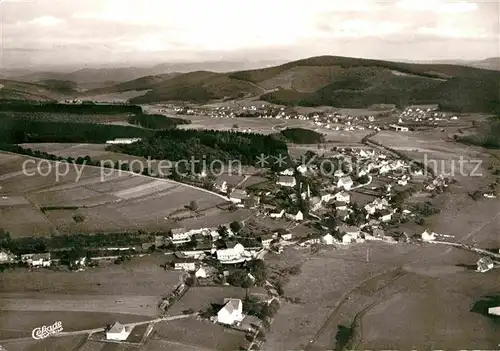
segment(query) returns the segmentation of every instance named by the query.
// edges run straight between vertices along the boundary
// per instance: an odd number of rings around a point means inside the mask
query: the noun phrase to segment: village
[[[226,180],[215,180],[213,190],[226,197],[230,206],[251,210],[253,215],[242,221],[235,221],[214,227],[187,228],[183,227],[174,228],[170,232],[156,235],[154,241],[137,246],[106,248],[107,253],[94,257],[88,255],[61,259],[61,252],[30,253],[16,256],[4,251],[0,255],[0,263],[21,265],[30,269],[53,269],[64,262],[75,272],[91,269],[103,261],[116,264],[145,255],[163,255],[165,259],[164,269],[185,272],[181,281],[158,305],[163,318],[167,318],[169,309],[185,295],[191,286],[232,286],[247,289],[262,288],[261,295],[258,299],[250,296],[237,298],[229,293],[222,301],[212,301],[212,307],[198,311],[190,309],[183,313],[247,333],[251,343],[263,342],[262,326],[270,324],[280,305],[281,283],[270,279],[266,273],[265,255],[279,255],[286,249],[293,247],[298,250],[317,246],[347,248],[358,243],[376,241],[390,244],[417,244],[439,242],[451,244],[453,237],[426,230],[425,218],[440,211],[429,200],[446,190],[453,180],[430,172],[423,165],[403,159],[379,149],[367,148],[334,148],[318,155],[311,152],[279,169],[262,169],[265,181],[243,189],[229,185]],[[92,334],[91,338],[113,342],[123,342],[128,339],[134,327],[117,322],[102,331]],[[485,254],[477,263],[477,272],[485,272],[495,267],[494,261]],[[407,201],[416,193],[424,195],[424,201]],[[420,231],[407,231],[400,229],[409,223]],[[148,326],[140,340],[144,340],[152,329]],[[197,179],[207,177],[206,172],[192,176]]]

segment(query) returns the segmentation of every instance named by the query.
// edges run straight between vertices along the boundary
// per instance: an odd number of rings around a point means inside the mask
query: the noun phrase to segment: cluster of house
[[[177,246],[184,244],[193,240],[197,242],[195,247],[189,248],[179,247],[174,262],[174,268],[190,271],[197,271],[199,267],[197,263],[208,255],[215,257],[221,264],[230,264],[239,263],[252,260],[256,258],[261,254],[263,250],[270,247],[273,241],[283,240],[288,241],[292,239],[292,234],[286,231],[282,232],[267,233],[261,234],[253,238],[242,238],[237,236],[228,228],[226,229],[227,237],[221,246],[221,234],[214,228],[206,228],[191,230],[187,230],[183,228],[176,228],[171,230],[170,237],[172,243]]]
[[[130,144],[141,141],[141,138],[114,138],[116,139],[106,141],[106,144]]]
[[[411,106],[406,108],[402,111],[400,115],[400,119],[409,120],[416,122],[433,122],[437,125],[437,121],[446,120],[456,120],[459,118],[454,115],[450,116],[446,113],[436,112],[439,106],[435,105],[430,105],[428,106]]]
[[[47,267],[51,266],[52,262],[50,253],[37,253],[23,254],[18,257],[6,251],[0,251],[0,264],[6,264],[10,263],[19,262],[26,264],[30,267]]]

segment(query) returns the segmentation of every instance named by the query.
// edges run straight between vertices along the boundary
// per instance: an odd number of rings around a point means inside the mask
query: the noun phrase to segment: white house
[[[492,307],[488,308],[488,314],[493,315],[500,316],[500,306],[496,306],[498,307]]]
[[[334,236],[329,233],[321,237],[321,242],[324,244],[329,245],[333,245],[334,241]]]
[[[290,232],[285,232],[287,233],[284,233],[280,235],[281,237],[281,239],[286,240],[291,240],[293,236],[294,235]]]
[[[207,277],[207,273],[205,269],[202,267],[200,267],[197,271],[196,269],[195,276],[197,278],[205,278]]]
[[[436,239],[436,236],[434,232],[430,233],[426,230],[421,234],[421,239],[424,241],[432,241]]]
[[[106,339],[108,340],[123,341],[127,339],[131,332],[133,328],[133,327],[123,325],[118,322],[115,322],[106,332]]]
[[[223,193],[227,193],[228,187],[227,182],[223,180],[217,180],[214,184],[215,189]]]
[[[296,168],[299,173],[304,174],[306,173],[308,169],[307,166],[303,165],[300,165]]]
[[[295,221],[302,221],[304,219],[303,214],[300,210],[295,214],[291,214],[287,213],[285,216],[289,219]]]
[[[106,141],[106,144],[130,144],[141,141],[141,138],[117,138],[115,139]]]
[[[237,204],[241,203],[246,199],[248,198],[248,195],[246,191],[241,189],[236,189],[232,191],[229,197],[230,201]]]
[[[196,261],[194,258],[190,257],[175,257],[174,262],[174,268],[175,270],[194,271],[196,270]]]
[[[349,244],[354,243],[356,242],[356,238],[355,238],[349,234],[346,233],[342,235],[342,243],[345,244]]]
[[[244,317],[243,314],[243,302],[239,299],[226,298],[224,301],[224,306],[217,314],[217,322],[224,324],[231,325],[242,321]]]
[[[354,239],[358,239],[360,233],[360,229],[358,227],[352,226],[343,225],[337,228],[341,234],[347,234],[354,238]]]
[[[350,190],[353,185],[353,181],[352,181],[351,177],[347,176],[339,179],[337,183],[337,187],[342,188],[346,190]]]
[[[241,259],[242,255],[244,251],[244,246],[239,243],[237,243],[233,245],[232,244],[228,244],[229,247],[225,249],[217,250],[216,253],[217,259],[220,261],[229,261]]]
[[[334,195],[336,201],[340,201],[348,203],[350,202],[350,194],[347,192],[345,190]]]
[[[265,248],[269,248],[273,240],[273,236],[270,234],[263,234],[265,235],[261,235],[260,237],[262,245]]]
[[[296,181],[295,177],[291,176],[280,176],[278,179],[277,184],[282,186],[289,187],[293,187],[296,185]]]
[[[51,257],[50,253],[39,253],[37,254],[27,254],[21,255],[21,261],[28,264],[29,266],[34,267],[49,267],[51,264]]]
[[[170,235],[171,239],[174,244],[177,244],[186,242],[190,241],[190,238],[192,234],[184,228],[175,228],[171,230]]]
[[[294,172],[293,168],[290,168],[285,170],[281,172],[280,171],[280,175],[287,176],[293,176]]]
[[[393,124],[389,125],[390,128],[396,131],[407,132],[409,131],[409,128],[407,127],[397,125]]]
[[[0,251],[0,263],[1,263],[11,262],[12,259],[10,254],[9,253],[4,251]]]

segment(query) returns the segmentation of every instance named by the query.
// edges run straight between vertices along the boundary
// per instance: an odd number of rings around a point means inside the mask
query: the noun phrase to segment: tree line
[[[172,161],[189,160],[193,157],[197,160],[204,160],[208,162],[219,160],[225,163],[238,160],[244,165],[254,165],[258,157],[262,155],[279,157],[279,155],[288,156],[288,149],[286,143],[271,136],[253,133],[245,133],[225,131],[205,130],[201,131],[195,130],[188,130],[170,129],[156,132],[153,136],[132,144],[110,146],[107,150],[143,157],[150,157],[154,159],[164,159]]]

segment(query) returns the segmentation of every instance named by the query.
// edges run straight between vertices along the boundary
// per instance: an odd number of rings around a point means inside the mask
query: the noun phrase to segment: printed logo
[[[58,333],[62,331],[63,330],[62,323],[61,321],[58,321],[53,324],[54,325],[38,327],[34,329],[33,328],[32,335],[33,339],[38,340],[44,339],[50,336]]]

